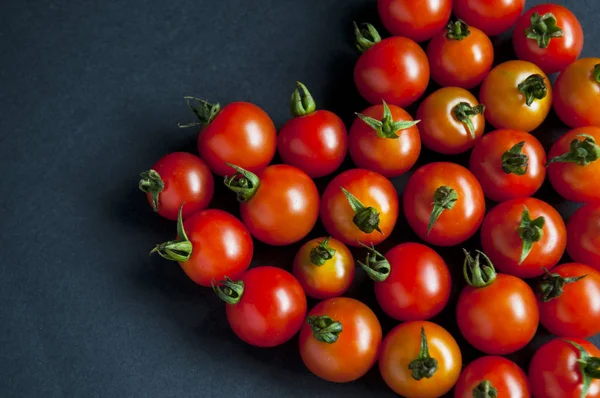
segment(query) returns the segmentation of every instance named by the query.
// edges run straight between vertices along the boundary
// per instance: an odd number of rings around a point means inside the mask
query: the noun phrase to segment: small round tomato
[[[225,185],[231,190],[236,193],[240,206],[241,219],[255,238],[270,245],[279,246],[288,245],[304,238],[312,229],[317,221],[319,210],[319,193],[312,179],[299,169],[288,165],[273,165],[266,168],[256,175],[235,165],[230,165],[235,169],[236,173],[230,177],[225,177]]]
[[[245,272],[239,281],[234,281],[228,278],[220,282],[219,285],[213,284],[215,292],[226,304],[226,316],[232,330],[239,338],[249,344],[260,347],[274,347],[290,340],[300,329],[306,315],[307,304],[306,297],[301,285],[292,274],[280,268],[269,266],[259,266]]]
[[[444,162],[435,162],[421,167],[411,176],[406,186],[403,198],[404,213],[409,224],[418,236],[428,243],[440,246],[453,246],[465,241],[475,234],[482,222],[485,212],[485,202],[483,192],[479,183],[469,170],[457,164]]]
[[[554,110],[562,121],[567,125],[573,128],[579,127],[594,126],[600,127],[600,112],[596,111],[600,108],[600,58],[584,58],[576,61],[566,68],[558,77],[554,85]]]
[[[451,22],[447,25],[446,29],[436,34],[428,45],[426,53],[429,59],[432,79],[441,86],[452,86],[470,89],[480,84],[490,71],[494,60],[494,51],[493,46],[488,36],[480,30],[459,20]]]
[[[600,271],[600,204],[589,204],[580,208],[572,215],[567,224],[567,251],[570,257],[575,261],[589,265]]]
[[[322,222],[330,235],[348,245],[359,246],[359,242],[369,245],[380,243],[390,235],[396,223],[398,215],[398,197],[395,189],[391,182],[383,176],[377,173],[362,169],[352,169],[344,172],[335,177],[328,185],[322,197],[320,212]]]
[[[476,97],[466,90],[458,87],[444,87],[431,94],[422,102],[417,111],[417,119],[421,120],[420,126],[421,138],[425,146],[434,151],[444,154],[458,154],[464,152],[473,147],[483,134],[485,126],[485,119],[483,115],[485,106],[477,101]]]
[[[443,396],[454,386],[460,374],[462,363],[462,357],[460,349],[454,338],[442,327],[434,323],[426,321],[412,321],[401,324],[390,331],[383,341],[379,361],[380,372],[387,385],[396,393],[408,398],[431,398]]]
[[[355,270],[355,264],[352,254],[344,244],[336,239],[328,237],[313,239],[307,242],[301,247],[295,257],[293,264],[293,273],[303,287],[307,295],[316,299],[323,299],[341,296],[350,286],[354,278]]]
[[[242,222],[232,215],[222,210],[210,209],[198,212],[190,216],[183,222],[182,216],[184,205],[182,205],[179,212],[177,227],[177,239],[157,245],[150,253],[156,252],[165,259],[177,261],[190,279],[202,286],[210,286],[213,280],[230,276],[234,278],[240,277],[249,266],[253,255],[253,241],[248,231]]]
[[[576,16],[565,7],[555,4],[541,4],[531,8],[518,19],[513,34],[513,45],[518,58],[538,65],[545,73],[550,74],[560,71],[575,61],[579,56],[583,48],[584,40],[583,30]]]
[[[201,159],[191,154],[183,152],[174,152],[163,157],[149,170],[140,174],[139,189],[146,193],[148,202],[156,212],[166,219],[176,220],[181,204],[186,203],[183,214],[184,218],[206,208],[212,199],[214,191],[214,179],[209,169]]]
[[[431,39],[438,31],[442,30],[450,17],[452,9],[452,0],[425,0],[421,1],[407,0],[378,0],[378,8],[380,19],[387,30],[394,36],[404,36],[419,42],[425,41]]]
[[[600,398],[600,380],[598,373],[598,361],[600,361],[600,351],[594,344],[582,339],[572,339],[568,340],[554,339],[544,345],[535,352],[531,361],[529,369],[529,377],[533,397],[554,398]]]
[[[547,203],[535,198],[517,198],[500,204],[493,208],[485,217],[481,230],[481,241],[483,250],[490,258],[496,267],[502,272],[523,278],[530,278],[542,275],[545,269],[551,269],[559,262],[566,248],[566,227],[559,213]]]
[[[565,134],[554,143],[548,155],[549,160],[548,173],[549,180],[556,191],[564,198],[576,202],[595,202],[600,201],[600,158],[600,127],[594,127],[590,126],[571,130]]]
[[[403,109],[394,105],[387,105],[384,100],[383,104],[371,106],[358,115],[350,129],[349,142],[350,154],[353,161],[358,167],[374,171],[388,177],[394,177],[404,174],[417,162],[421,149],[421,141],[417,122]]]
[[[414,41],[405,37],[393,37],[382,40],[372,25],[366,24],[366,29],[360,30],[355,24],[355,33],[357,37],[357,47],[362,53],[354,68],[354,82],[359,92],[365,100],[374,105],[385,101],[389,104],[405,107],[413,103],[422,96],[428,86],[430,74],[428,59],[422,48]]]
[[[523,131],[506,129],[494,131],[485,135],[476,144],[470,156],[470,169],[481,184],[485,196],[497,202],[505,201],[516,198],[531,197],[542,185],[546,175],[546,153],[541,143],[532,135]]]
[[[482,352],[493,355],[505,355],[518,351],[527,345],[532,339],[537,331],[539,320],[539,313],[535,295],[533,291],[522,279],[506,274],[496,274],[494,267],[487,256],[479,251],[474,258],[467,251],[464,266],[464,272],[468,285],[461,292],[458,300],[456,312],[458,325],[462,334],[471,345]]]
[[[523,11],[525,4],[525,0],[454,0],[453,5],[453,9],[455,16],[470,25],[477,27],[490,36],[496,36],[510,29],[515,23]]]
[[[297,167],[313,178],[321,177],[332,173],[340,167],[346,155],[348,144],[347,132],[343,121],[335,114],[326,110],[316,110],[316,105],[308,89],[301,83],[297,81],[297,87],[292,96],[291,103],[291,110],[294,117],[283,126],[278,135],[278,150],[284,163]]]
[[[472,362],[463,370],[454,390],[454,398],[489,397],[531,398],[527,376],[523,370],[515,363],[505,358],[498,356],[485,356],[479,358]]]
[[[382,329],[376,316],[371,309],[361,302],[351,298],[339,297],[326,300],[316,305],[309,313],[307,319],[300,332],[300,354],[305,365],[315,375],[328,381],[342,383],[353,381],[363,376],[376,362],[382,339]]]
[[[486,105],[486,120],[498,129],[514,129],[529,132],[539,127],[546,118],[552,105],[552,88],[549,80],[542,70],[531,62],[513,60],[501,64],[495,67],[484,80],[480,90],[480,102]]]

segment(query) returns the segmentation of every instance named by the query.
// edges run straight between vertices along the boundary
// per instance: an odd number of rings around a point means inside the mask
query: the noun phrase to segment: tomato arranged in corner
[[[579,127],[594,126],[600,127],[600,113],[597,111],[600,107],[600,58],[584,58],[576,61],[566,68],[558,77],[554,85],[554,101],[553,105],[555,111],[563,123],[573,128]]]
[[[453,10],[456,17],[464,21],[468,24],[477,27],[490,36],[496,36],[510,29],[515,23],[523,11],[525,4],[525,0],[453,0]]]
[[[574,261],[589,265],[600,271],[600,204],[587,204],[576,210],[567,223],[567,251],[569,255]]]
[[[524,371],[515,363],[503,357],[497,356],[485,356],[477,359],[470,363],[463,371],[456,385],[454,393],[454,398],[467,398],[480,397],[484,398],[493,397],[530,398],[531,396],[528,379]]]
[[[319,303],[309,312],[307,319],[301,329],[299,343],[300,354],[304,363],[313,374],[325,380],[340,383],[351,382],[361,377],[371,369],[376,362],[382,339],[382,329],[378,319],[371,309],[361,302],[351,298],[339,297],[329,299]]]
[[[332,173],[339,168],[345,158],[348,146],[348,138],[346,128],[342,120],[332,112],[325,110],[316,110],[316,105],[308,89],[301,83],[297,81],[297,87],[292,95],[291,104],[291,111],[293,118],[288,121],[281,129],[278,136],[278,150],[284,163],[297,167],[313,178],[321,177]]]
[[[402,36],[407,37],[418,42],[429,40],[439,31],[443,29],[450,17],[452,9],[452,0],[426,0],[422,1],[406,0],[378,0],[377,4],[380,18],[384,26],[393,36]]]

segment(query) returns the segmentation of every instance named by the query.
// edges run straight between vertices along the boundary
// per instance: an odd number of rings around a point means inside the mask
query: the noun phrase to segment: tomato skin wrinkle
[[[432,37],[445,26],[450,17],[452,8],[452,4],[451,0],[426,0],[422,1],[406,0],[378,0],[378,10],[380,18],[384,26],[393,36],[403,36],[419,42],[428,40]]]

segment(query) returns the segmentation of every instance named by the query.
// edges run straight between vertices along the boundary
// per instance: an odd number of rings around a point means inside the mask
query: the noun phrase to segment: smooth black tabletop
[[[175,123],[191,119],[182,96],[193,95],[223,103],[240,100],[251,101],[266,109],[279,128],[288,118],[288,101],[296,79],[306,83],[320,106],[337,112],[349,125],[354,113],[368,105],[357,95],[351,74],[357,55],[352,44],[352,20],[377,22],[376,0],[119,0],[4,0],[0,5],[0,239],[0,397],[336,397],[393,396],[375,368],[361,380],[342,386],[316,379],[302,364],[297,348],[297,338],[279,348],[259,349],[243,344],[228,328],[223,305],[210,289],[198,287],[188,280],[177,264],[147,255],[154,244],[175,236],[175,224],[154,214],[137,188],[138,174],[167,152],[178,150],[195,151],[196,130],[180,130]],[[433,320],[447,327],[462,345],[465,364],[480,355],[467,345],[454,324],[454,304],[461,287],[461,248],[439,249],[453,271],[454,295],[447,309]],[[595,21],[598,0],[557,0],[571,8],[580,19],[587,38],[582,56],[600,55],[600,27]],[[386,333],[397,324],[377,309],[371,281],[359,270],[349,295],[363,299],[379,314]],[[257,244],[254,264],[275,265],[289,269],[296,248],[274,248]],[[565,130],[553,113],[535,134],[547,148]],[[380,247],[384,251],[396,244],[417,239],[401,215],[395,233]],[[566,219],[576,207],[563,202],[547,182],[536,196],[558,207]],[[525,367],[535,348],[550,338],[542,329],[532,344],[512,357]],[[509,34],[495,39],[497,62],[514,57]],[[237,214],[236,201],[217,181],[216,203]],[[440,159],[465,163],[469,156],[447,157],[424,151],[418,165]],[[394,180],[400,196],[408,175]],[[479,241],[477,236],[464,246],[476,249]],[[325,234],[320,224],[309,237]],[[527,0],[528,8],[543,1]],[[322,190],[328,178],[317,181]]]

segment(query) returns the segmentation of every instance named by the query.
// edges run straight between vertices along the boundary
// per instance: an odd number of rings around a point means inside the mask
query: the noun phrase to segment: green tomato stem
[[[359,241],[357,242],[368,251],[365,262],[357,261],[361,267],[374,282],[382,282],[387,279],[391,271],[391,265],[384,255],[374,249],[374,245],[368,246]]]
[[[526,37],[529,39],[535,40],[540,48],[548,48],[550,42],[552,38],[559,38],[563,36],[563,31],[557,24],[557,20],[553,13],[548,13],[541,15],[535,11],[530,18],[531,25],[525,30]]]
[[[466,102],[461,102],[453,108],[453,113],[456,118],[467,127],[472,139],[476,139],[476,134],[474,125],[472,121],[472,118],[479,114],[483,114],[485,110],[485,105],[481,104],[476,106],[472,106]]]
[[[492,384],[489,380],[482,380],[473,390],[473,398],[498,398],[498,391]]]
[[[178,214],[177,227],[177,239],[169,241],[156,245],[154,249],[151,250],[150,254],[157,253],[162,257],[168,260],[182,263],[188,261],[192,253],[193,249],[192,243],[188,238],[183,225],[182,214],[182,210],[185,203],[180,206]]]
[[[197,126],[206,126],[210,124],[218,114],[221,110],[220,103],[212,104],[205,100],[190,96],[185,96],[184,98],[188,106],[196,116],[198,119],[198,121],[185,124],[178,123],[179,128],[185,128]]]
[[[523,148],[525,144],[525,140],[516,144],[507,151],[502,155],[502,170],[507,174],[514,174],[520,176],[525,175],[528,169],[529,162],[529,157],[522,152]]]
[[[545,223],[545,218],[541,216],[533,220],[531,218],[528,208],[524,206],[519,227],[518,228],[518,232],[522,242],[522,249],[519,261],[520,265],[527,258],[533,248],[533,244],[539,241],[543,236],[543,230]]]
[[[542,277],[538,286],[538,293],[542,302],[548,302],[562,295],[564,286],[568,284],[574,283],[586,277],[587,274],[575,277],[569,277],[565,278],[557,273],[550,273],[545,267],[544,269],[545,275]]]
[[[140,180],[138,186],[142,192],[151,194],[153,211],[157,212],[159,208],[159,194],[163,191],[164,187],[164,183],[161,178],[158,172],[152,169],[142,172],[140,175]]]
[[[260,181],[257,175],[246,170],[238,166],[229,163],[225,163],[237,172],[231,176],[225,176],[224,183],[227,188],[236,193],[237,199],[241,204],[247,202],[254,196],[260,185]]]
[[[328,237],[319,243],[318,241],[318,245],[312,248],[309,255],[311,263],[317,266],[321,266],[334,257],[336,250],[333,249],[328,245],[331,238],[332,237]]]
[[[424,327],[421,327],[421,336],[419,356],[409,364],[408,369],[412,370],[412,378],[418,381],[424,378],[430,378],[434,375],[438,368],[438,361],[434,358],[430,356],[427,339]]]
[[[313,113],[316,109],[316,105],[314,100],[311,94],[307,88],[304,84],[300,82],[296,82],[296,89],[293,91],[290,104],[290,109],[292,116],[296,117],[303,116]]]
[[[376,44],[381,41],[381,37],[373,25],[366,23],[360,24],[360,28],[355,21],[353,22],[355,37],[355,43],[356,47],[360,53],[363,53],[372,47]]]
[[[433,207],[428,224],[427,235],[429,234],[438,219],[445,210],[451,210],[455,205],[459,198],[458,193],[452,187],[446,186],[441,186],[436,189],[433,198]]]
[[[585,398],[590,389],[591,383],[593,379],[600,379],[600,358],[590,356],[588,352],[580,345],[572,341],[568,340],[562,340],[565,342],[572,345],[578,350],[580,355],[577,361],[582,375],[583,383],[583,387],[579,398]]]
[[[366,207],[351,193],[342,187],[341,188],[355,214],[353,218],[353,222],[363,233],[369,234],[376,230],[380,233],[383,234],[379,226],[380,222],[380,216],[378,211],[373,207]]]
[[[312,329],[314,338],[321,342],[328,344],[332,344],[336,342],[343,330],[342,324],[338,321],[333,320],[331,317],[325,315],[323,316],[308,316],[306,322]]]
[[[597,145],[595,139],[591,136],[584,134],[577,135],[583,139],[576,138],[570,142],[570,151],[549,160],[547,165],[557,162],[564,163],[574,163],[582,166],[586,166],[600,159],[600,146]]]
[[[225,280],[221,281],[217,284],[213,281],[211,281],[211,285],[213,290],[219,298],[228,304],[233,305],[237,304],[241,299],[244,292],[244,282],[240,280],[241,281],[233,281],[228,277],[226,275]]]
[[[488,256],[484,253],[476,249],[476,255],[474,259],[467,250],[463,249],[465,255],[465,259],[463,265],[463,274],[467,283],[471,286],[478,288],[482,288],[491,284],[496,280],[497,275],[494,267]],[[482,263],[479,256],[483,256],[484,262]]]
[[[374,130],[375,130],[379,138],[386,138],[395,139],[399,138],[398,132],[402,130],[407,129],[414,126],[420,122],[419,120],[415,121],[393,121],[392,115],[389,107],[386,102],[382,99],[383,109],[383,116],[381,121],[359,113],[355,113],[360,119]]]
[[[526,105],[531,106],[535,100],[541,100],[547,96],[548,89],[543,76],[539,74],[532,74],[523,81],[518,84],[518,90],[524,94],[526,98]]]
[[[470,35],[470,31],[469,26],[462,20],[459,19],[455,21],[449,21],[446,27],[446,37],[451,40],[456,40],[460,41],[466,38]]]

